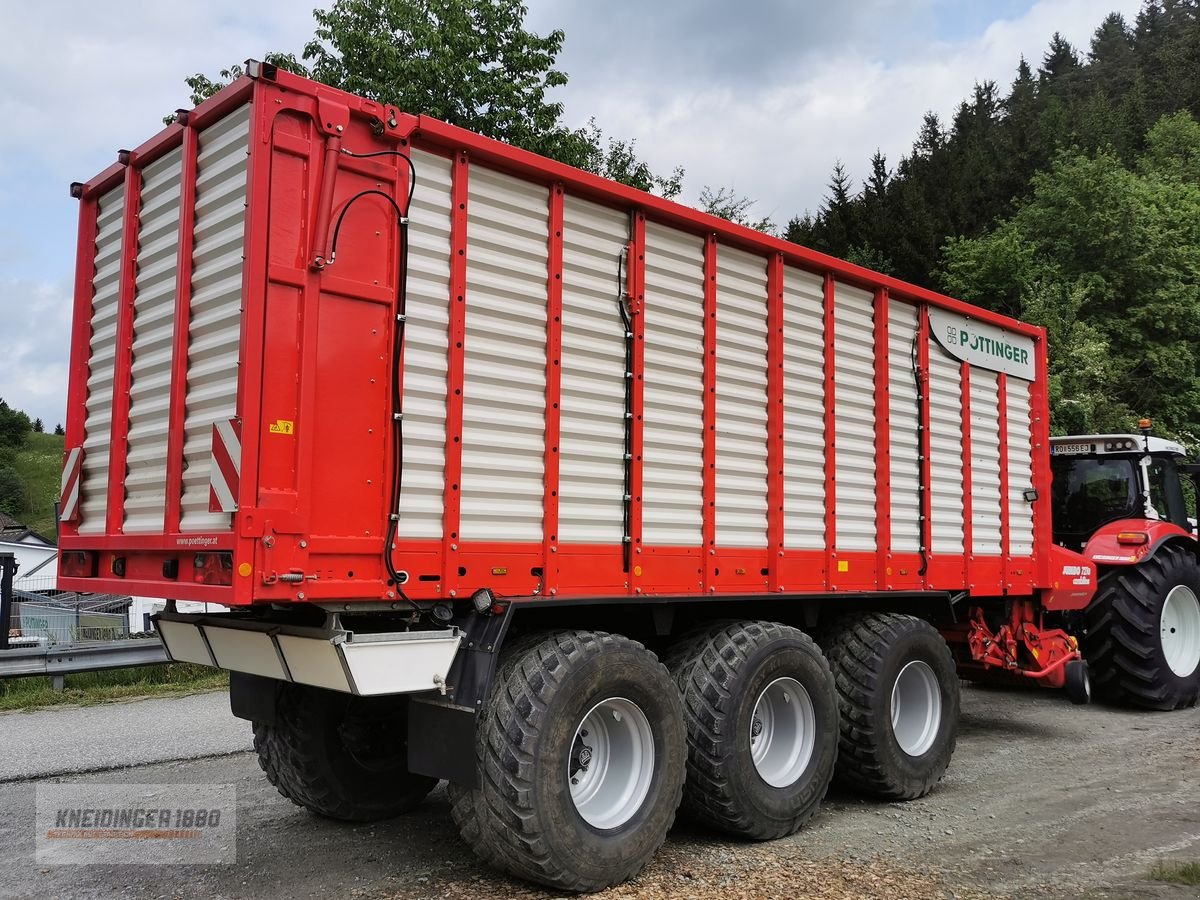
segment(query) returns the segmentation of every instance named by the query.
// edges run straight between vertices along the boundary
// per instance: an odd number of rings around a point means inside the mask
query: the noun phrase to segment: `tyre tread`
[[[835,677],[842,720],[839,747],[837,779],[844,786],[887,800],[908,800],[925,795],[945,772],[936,772],[919,785],[904,784],[890,773],[880,751],[886,736],[881,730],[889,726],[872,713],[873,700],[881,689],[881,669],[891,645],[903,636],[918,631],[935,634],[947,659],[953,664],[949,649],[935,629],[926,621],[910,615],[887,613],[869,613],[840,618],[820,635]],[[949,752],[953,753],[956,737],[952,727],[949,739]]]

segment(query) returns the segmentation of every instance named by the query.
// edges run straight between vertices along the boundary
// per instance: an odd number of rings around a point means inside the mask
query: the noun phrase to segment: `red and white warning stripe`
[[[210,469],[210,487],[209,512],[235,512],[238,508],[237,500],[240,482],[241,430],[240,420],[234,418],[219,421],[213,424]]]
[[[61,479],[60,504],[60,521],[71,523],[78,521],[80,508],[80,492],[82,461],[83,454],[81,447],[75,447],[67,453]]]

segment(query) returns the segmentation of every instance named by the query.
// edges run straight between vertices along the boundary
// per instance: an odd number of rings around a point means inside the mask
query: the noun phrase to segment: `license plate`
[[[1092,452],[1092,445],[1079,443],[1073,444],[1051,444],[1051,451],[1052,455],[1086,454]]]

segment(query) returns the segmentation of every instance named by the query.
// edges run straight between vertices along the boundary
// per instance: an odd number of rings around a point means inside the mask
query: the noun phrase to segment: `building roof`
[[[28,537],[32,536],[48,546],[54,546],[54,542],[35,532],[22,523],[7,514],[0,512],[0,541],[19,542]]]

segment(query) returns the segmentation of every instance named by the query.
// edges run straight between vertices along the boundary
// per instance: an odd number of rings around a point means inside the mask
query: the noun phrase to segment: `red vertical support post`
[[[644,386],[645,358],[645,282],[646,224],[644,211],[636,210],[632,215],[632,239],[629,257],[630,301],[631,323],[633,338],[631,393],[631,431],[630,450],[632,457],[630,471],[630,521],[629,525],[633,565],[629,574],[632,593],[640,594],[643,522]]]
[[[465,150],[455,154],[452,166],[451,258],[447,362],[447,387],[443,511],[443,569],[442,586],[445,596],[453,596],[457,589],[458,573],[457,551],[460,544],[462,452],[466,295],[469,161]]]
[[[1052,582],[1049,548],[1053,542],[1051,517],[1048,513],[1052,479],[1049,450],[1050,428],[1048,412],[1048,377],[1046,336],[1044,331],[1035,341],[1035,377],[1030,390],[1030,414],[1031,418],[1033,485],[1038,494],[1038,499],[1032,503],[1034,543],[1036,558],[1034,571],[1035,585],[1048,587]]]
[[[260,423],[264,378],[271,375],[262,365],[246,365],[262,355],[267,327],[268,241],[266,236],[271,225],[271,176],[274,153],[273,124],[279,106],[268,99],[285,96],[278,87],[257,79],[250,95],[251,123],[247,165],[247,189],[249,201],[246,212],[242,295],[245,308],[239,353],[242,370],[237,389],[236,414],[245,422]],[[261,442],[243,430],[239,506],[242,510],[257,505]],[[239,538],[245,552],[250,553],[255,540],[254,536],[243,533]],[[237,585],[245,585],[245,579],[235,579]],[[306,359],[311,358],[306,349]]]
[[[559,509],[560,456],[559,451],[561,409],[562,297],[564,207],[564,187],[556,182],[549,191],[548,227],[547,319],[546,343],[547,359],[545,382],[546,407],[545,414],[545,445],[544,468],[542,594],[551,596],[557,592],[557,573],[556,562]]]
[[[702,447],[703,466],[702,477],[702,543],[703,563],[702,586],[705,593],[714,591],[715,546],[716,434],[716,403],[717,255],[719,251],[716,235],[711,233],[705,237],[704,252],[704,277],[703,300],[704,315],[703,338],[703,390],[702,413],[703,426]]]
[[[784,346],[783,322],[784,260],[782,253],[775,253],[768,259],[767,280],[767,436],[768,441],[767,462],[767,546],[768,590],[778,591],[781,578],[780,565],[784,548]]]
[[[63,465],[65,469],[68,455],[75,449],[81,447],[86,436],[84,431],[89,370],[88,362],[91,333],[93,289],[99,206],[96,195],[86,195],[82,184],[72,184],[70,193],[80,201],[72,318],[70,365],[68,380],[68,403],[66,415]],[[70,519],[64,518],[60,525],[60,532],[65,535],[78,533],[77,504]],[[80,475],[77,470],[75,477],[77,485]]]
[[[169,401],[166,470],[166,498],[164,518],[164,533],[171,534],[179,531],[181,512],[182,475],[189,329],[193,256],[198,140],[198,131],[185,123],[182,140],[180,215],[178,232],[172,357]]]
[[[879,288],[874,293],[875,399],[876,543],[877,549],[876,572],[876,585],[879,590],[890,589],[891,564],[891,492],[889,330],[889,302],[887,288]]]
[[[65,445],[68,449],[80,446],[84,439],[85,406],[87,391],[89,350],[91,334],[93,288],[99,207],[96,195],[86,196],[81,185],[72,185],[72,195],[80,198],[79,220],[73,301],[73,321],[71,335],[71,365],[68,382],[68,395],[69,401],[65,426]]]
[[[1009,468],[1008,451],[1009,445],[1007,399],[1007,377],[1005,373],[998,373],[998,411],[999,447],[1001,534],[1001,580],[1005,594],[1011,586],[1010,560],[1011,548],[1009,488]]]
[[[965,585],[969,591],[973,586],[974,565],[973,538],[972,457],[971,398],[970,386],[971,365],[964,361],[961,365],[961,380],[963,487],[963,537],[965,568]]]
[[[120,533],[123,528],[125,487],[128,444],[134,307],[140,209],[141,172],[136,160],[124,150],[122,161],[125,165],[122,252],[117,315],[108,483],[106,531],[111,534]]]
[[[920,472],[920,511],[919,515],[920,533],[919,543],[922,549],[922,576],[927,587],[933,587],[929,578],[929,562],[932,555],[931,537],[932,531],[931,525],[932,511],[931,469],[929,373],[930,369],[929,355],[930,327],[928,306],[922,305],[919,312],[918,361],[919,445],[918,449]]]
[[[834,407],[836,402],[835,373],[835,322],[834,318],[835,284],[833,274],[825,274],[823,289],[823,313],[824,351],[823,358],[824,404],[825,496],[826,588],[835,589],[837,560],[836,525],[836,420]]]

